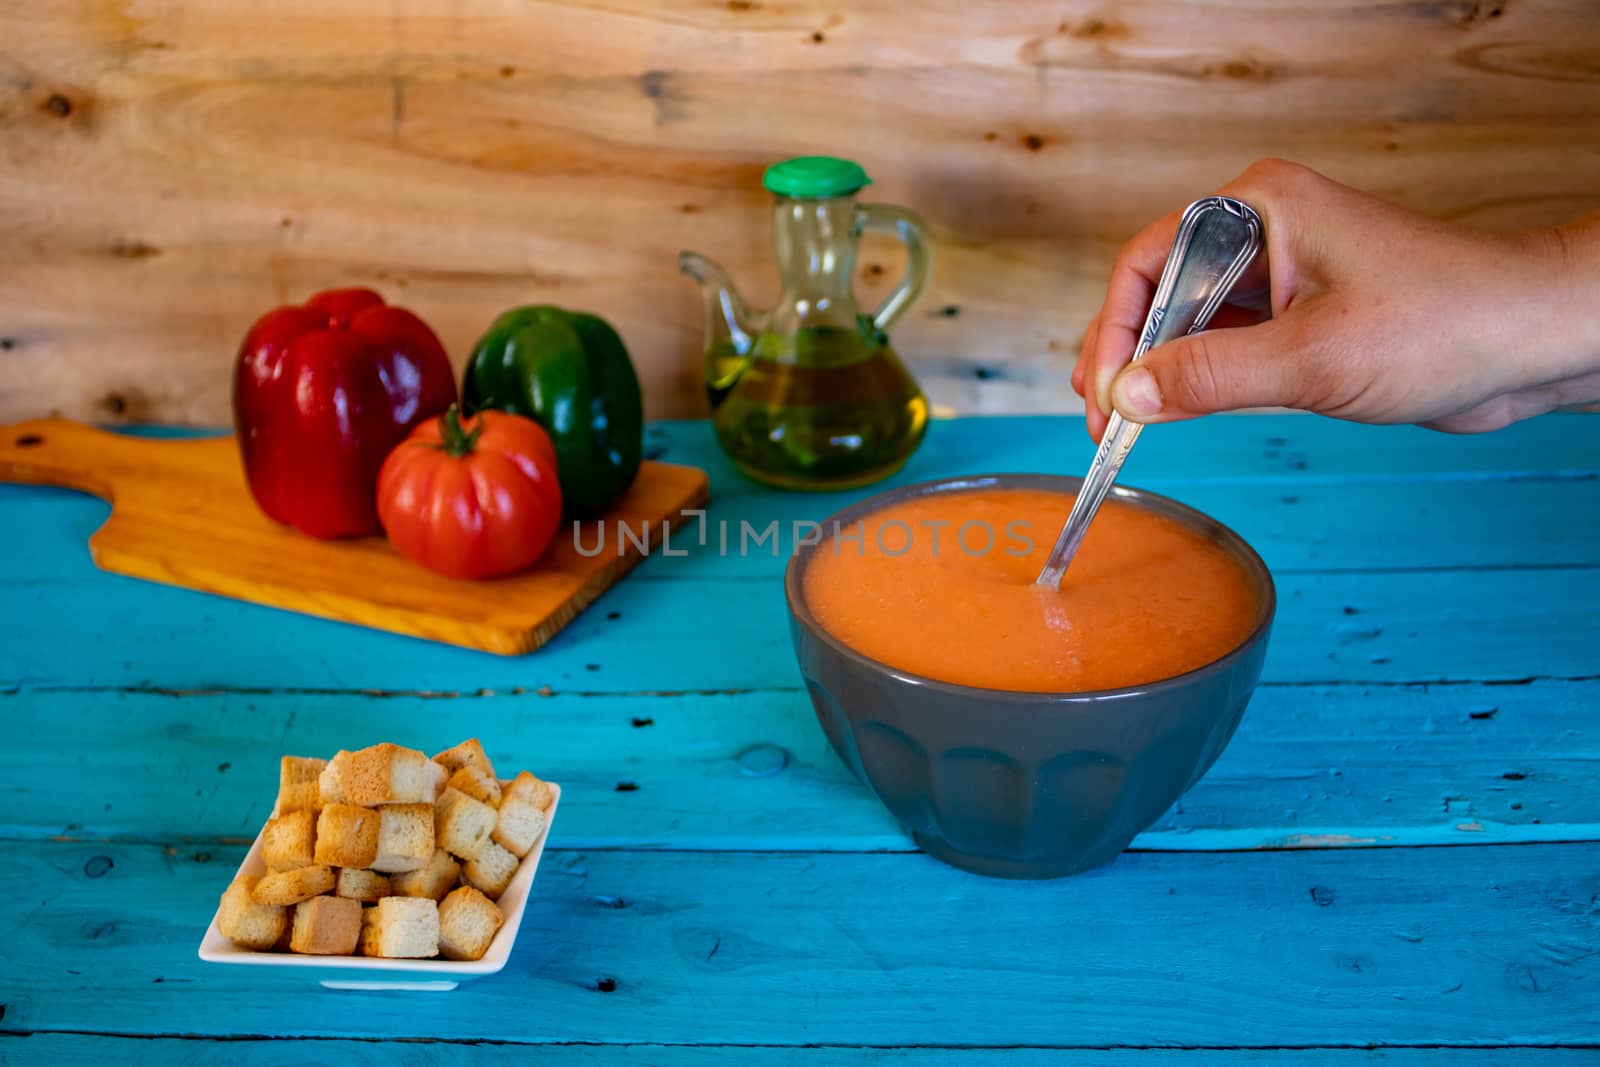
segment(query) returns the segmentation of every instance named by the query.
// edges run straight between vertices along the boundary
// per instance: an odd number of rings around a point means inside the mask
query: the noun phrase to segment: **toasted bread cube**
[[[520,864],[519,858],[507,850],[491,842],[487,844],[477,857],[464,864],[462,870],[464,881],[480,890],[491,899],[498,899],[510,884]]]
[[[266,875],[256,884],[252,892],[253,899],[258,903],[271,905],[288,906],[330,891],[334,888],[335,878],[331,868],[324,866],[308,866]]]
[[[348,803],[371,807],[386,804],[432,803],[437,797],[436,778],[427,768],[429,760],[422,752],[390,743],[382,743],[351,753],[345,765],[341,768],[340,779]]]
[[[448,959],[473,961],[481,959],[505,920],[500,908],[476,889],[469,886],[462,886],[451,892],[439,905],[439,951]]]
[[[426,769],[432,792],[427,798],[430,803],[436,801],[446,786],[451,772],[444,766],[429,759],[426,765]]]
[[[283,756],[280,761],[280,790],[290,785],[316,782],[329,761],[318,758],[290,756]]]
[[[478,738],[472,738],[437,754],[432,758],[453,773],[465,766],[476,767],[492,780],[496,780],[495,770]]]
[[[303,810],[314,812],[321,807],[319,787],[317,781],[289,784],[280,788],[274,808],[279,816]]]
[[[358,806],[345,804],[330,804],[322,809],[317,820],[314,859],[317,864],[340,867],[371,868],[377,856],[380,819],[379,812]]]
[[[283,907],[255,902],[252,892],[261,880],[252,876],[244,876],[232,882],[222,896],[217,917],[218,930],[236,945],[257,950],[267,950],[273,948],[288,925],[287,913]]]
[[[501,804],[502,792],[500,783],[477,767],[463,766],[450,775],[447,786],[458,790],[487,805],[497,808]]]
[[[426,867],[419,870],[394,874],[390,881],[392,891],[395,895],[413,897],[425,897],[437,901],[446,896],[457,883],[460,876],[460,865],[448,852],[440,848],[435,851]]]
[[[497,814],[496,826],[492,834],[493,842],[509,851],[519,858],[526,857],[547,825],[549,820],[546,811],[534,803],[526,793],[507,793]]]
[[[362,907],[359,901],[333,896],[318,896],[299,903],[295,907],[290,944],[291,950],[298,953],[325,955],[353,955],[358,945],[362,923]]]
[[[335,894],[340,897],[362,902],[372,902],[392,894],[392,889],[390,879],[372,870],[353,868],[342,868],[337,871],[335,890]]]
[[[542,810],[549,810],[554,794],[550,784],[528,771],[521,771],[510,783],[504,787],[502,804],[506,799],[517,798],[526,800]]]
[[[316,815],[310,810],[298,810],[270,820],[262,833],[261,855],[269,870],[277,872],[313,865]]]
[[[427,865],[435,850],[434,808],[431,803],[383,805],[378,809],[379,817],[378,855],[371,866],[375,870],[390,873],[417,870]]]
[[[387,897],[363,912],[360,944],[362,955],[390,958],[425,958],[437,955],[440,929],[437,903],[429,898]]]
[[[343,782],[343,773],[351,755],[347,750],[340,750],[327,764],[321,772],[318,779],[319,805],[324,806],[347,803]]]
[[[496,809],[448,786],[435,807],[436,838],[439,845],[462,860],[472,860],[489,844],[496,820]]]

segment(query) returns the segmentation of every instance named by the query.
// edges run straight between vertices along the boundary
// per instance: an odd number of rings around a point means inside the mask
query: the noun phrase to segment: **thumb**
[[[1277,321],[1257,325],[1201,332],[1152,348],[1144,357],[1124,368],[1114,380],[1111,392],[1113,407],[1127,420],[1142,423],[1163,422],[1241,408],[1292,405],[1304,392],[1301,358],[1285,339]]]

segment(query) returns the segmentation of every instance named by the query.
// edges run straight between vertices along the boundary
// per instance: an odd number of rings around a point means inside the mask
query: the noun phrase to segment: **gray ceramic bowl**
[[[1209,769],[1232,736],[1260,675],[1275,607],[1275,588],[1264,562],[1237,534],[1192,508],[1148,492],[1117,486],[1116,498],[1169,516],[1207,535],[1242,561],[1260,599],[1260,620],[1240,646],[1211,664],[1169,679],[1129,688],[1082,693],[1025,693],[979,689],[920,677],[878,662],[843,645],[820,626],[803,601],[801,580],[817,546],[804,546],[787,566],[786,591],[796,654],[821,725],[840,759],[871,788],[923,849],[940,860],[980,874],[1016,878],[1051,878],[1075,873],[1113,859]],[[848,526],[885,506],[914,496],[992,487],[1076,492],[1081,478],[1044,475],[998,475],[922,483],[878,494],[841,511],[822,524],[825,532]]]

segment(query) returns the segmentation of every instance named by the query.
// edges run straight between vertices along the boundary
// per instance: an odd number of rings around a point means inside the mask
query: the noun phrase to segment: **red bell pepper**
[[[302,306],[283,306],[259,318],[241,345],[234,380],[235,423],[247,479],[257,503],[269,517],[318,538],[381,534],[376,504],[377,473],[389,452],[421,421],[444,413],[458,398],[453,372],[442,344],[423,320],[405,309],[386,305],[378,294],[362,288],[319,292]]]

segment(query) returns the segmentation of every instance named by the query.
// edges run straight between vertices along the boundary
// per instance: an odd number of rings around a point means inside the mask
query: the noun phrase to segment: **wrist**
[[[1539,265],[1529,276],[1540,291],[1534,302],[1548,316],[1547,329],[1538,332],[1545,349],[1543,362],[1549,365],[1544,382],[1600,371],[1600,212],[1571,223],[1527,234]]]

